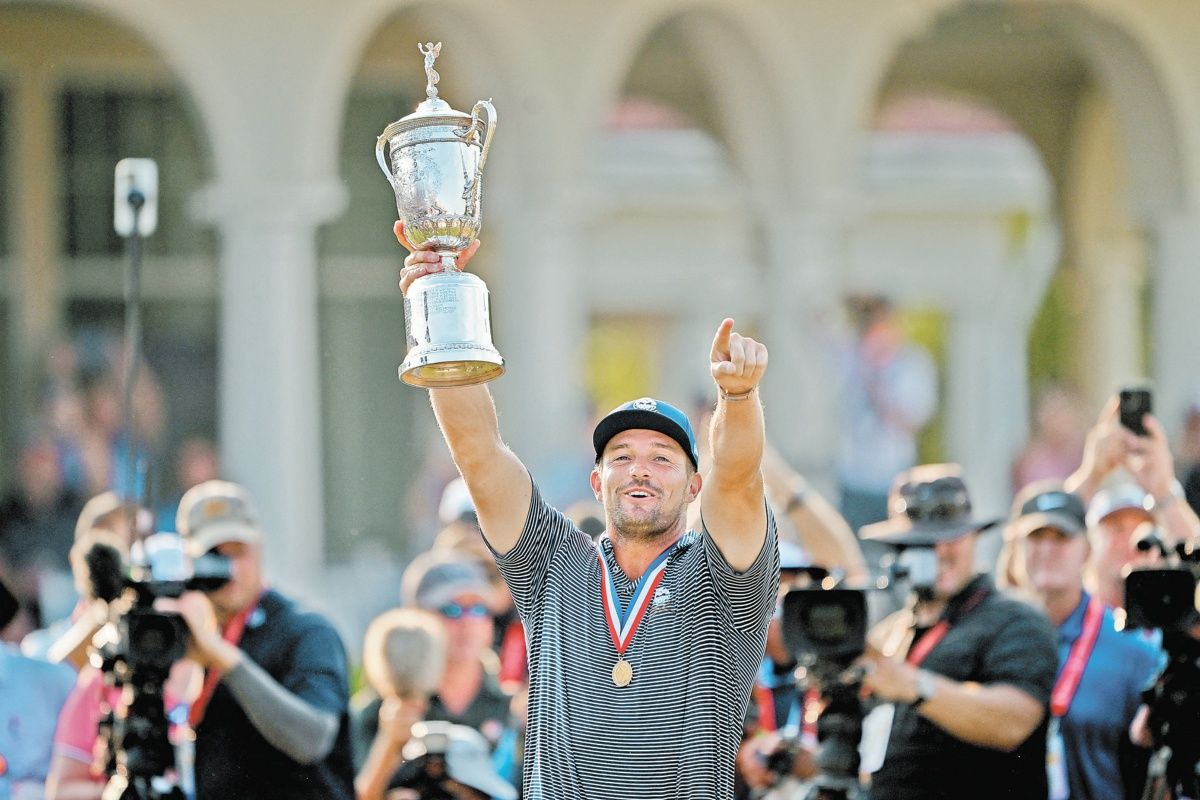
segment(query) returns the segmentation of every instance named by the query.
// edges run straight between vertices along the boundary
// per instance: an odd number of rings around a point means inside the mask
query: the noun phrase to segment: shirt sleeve
[[[277,679],[281,686],[316,708],[339,715],[346,711],[348,704],[348,665],[344,646],[338,634],[328,623],[318,619],[303,628],[297,639],[293,650],[290,669]]]
[[[99,723],[102,685],[101,674],[91,667],[86,667],[71,690],[59,713],[54,739],[54,753],[87,764],[93,763]]]
[[[523,620],[531,620],[543,598],[549,566],[557,551],[568,542],[580,547],[591,547],[589,538],[564,515],[546,503],[535,482],[532,491],[529,511],[522,531],[515,545],[504,554],[497,553],[490,545],[498,567],[508,585],[518,611]]]
[[[1055,634],[1048,621],[1032,608],[1014,601],[1011,606],[1015,611],[997,633],[981,658],[982,670],[979,681],[986,684],[999,683],[1011,685],[1027,693],[1041,704],[1048,704],[1058,670],[1058,658]]]
[[[754,562],[746,570],[739,572],[732,567],[706,529],[701,532],[710,573],[719,595],[724,598],[732,628],[740,630],[757,630],[775,609],[779,580],[779,555],[776,522],[768,506],[767,511],[767,528],[762,547]]]

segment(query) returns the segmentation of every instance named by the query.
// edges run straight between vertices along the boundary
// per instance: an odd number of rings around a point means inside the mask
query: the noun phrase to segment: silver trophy
[[[459,270],[456,257],[478,237],[481,221],[480,208],[482,173],[496,124],[496,112],[490,101],[477,101],[470,115],[455,110],[438,96],[439,73],[433,68],[442,43],[417,44],[426,61],[427,99],[419,104],[415,112],[387,126],[377,140],[376,159],[395,190],[398,212],[410,244],[417,247],[427,243],[441,256],[444,271],[414,280],[404,300],[408,353],[399,370],[401,380],[412,385],[427,387],[461,386],[489,381],[503,373],[503,359],[492,343],[488,290],[481,278]]]

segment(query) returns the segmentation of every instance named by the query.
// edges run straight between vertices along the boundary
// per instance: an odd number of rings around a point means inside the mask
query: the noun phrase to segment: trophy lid
[[[399,122],[406,123],[403,128],[410,128],[418,125],[437,124],[451,124],[458,125],[471,120],[471,115],[454,109],[445,101],[439,97],[436,85],[440,80],[440,75],[434,68],[434,62],[440,54],[442,43],[427,42],[423,44],[418,43],[418,49],[424,56],[424,66],[427,77],[427,98],[419,104],[414,112],[402,118]]]

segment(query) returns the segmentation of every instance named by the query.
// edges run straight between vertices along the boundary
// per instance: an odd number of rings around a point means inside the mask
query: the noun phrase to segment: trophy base
[[[432,361],[433,356],[413,358],[411,354],[399,368],[399,379],[407,384],[425,388],[445,388],[472,385],[487,382],[498,377],[504,373],[503,361],[498,353],[477,353],[482,359],[460,359],[440,361]],[[452,354],[443,354],[443,358]]]

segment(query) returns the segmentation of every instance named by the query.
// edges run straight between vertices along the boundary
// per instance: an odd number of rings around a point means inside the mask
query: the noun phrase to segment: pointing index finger
[[[734,320],[730,318],[725,318],[718,328],[712,345],[711,358],[713,362],[727,360],[730,347],[730,334],[733,328]]]

